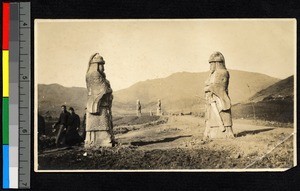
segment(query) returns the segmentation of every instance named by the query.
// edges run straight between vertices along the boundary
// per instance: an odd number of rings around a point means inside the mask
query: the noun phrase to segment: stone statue
[[[137,107],[136,105],[137,112],[137,116],[140,117],[141,117],[141,104],[139,100],[137,100]]]
[[[157,116],[160,116],[162,114],[161,101],[162,100],[158,99],[157,108]]]
[[[229,77],[229,73],[225,66],[225,60],[223,55],[219,52],[215,52],[209,57],[210,69],[209,78],[205,82],[205,89],[204,87],[206,101],[206,105],[205,122],[206,126],[204,134],[204,139],[211,138],[233,138],[234,136],[232,128],[231,103],[228,93]]]
[[[92,55],[89,62],[88,69],[86,75],[86,83],[88,92],[88,96],[86,114],[86,130],[85,147],[88,148],[94,146],[98,146],[109,147],[114,146],[115,142],[114,141],[113,129],[111,108],[113,99],[112,92],[113,92],[104,72],[104,66],[105,62],[101,56],[97,53]]]

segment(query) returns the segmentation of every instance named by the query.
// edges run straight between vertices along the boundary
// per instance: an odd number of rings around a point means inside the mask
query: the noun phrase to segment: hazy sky
[[[213,51],[221,51],[225,57],[227,68],[261,73],[283,79],[295,73],[296,57],[296,20],[291,19],[269,20],[239,20],[234,20],[35,20],[35,58],[36,82],[44,84],[58,83],[65,86],[85,87],[85,76],[90,56],[98,51],[105,59],[105,72],[114,90],[126,88],[137,82],[155,78],[166,77],[172,73],[185,71],[192,72],[201,72],[209,70],[208,58]]]

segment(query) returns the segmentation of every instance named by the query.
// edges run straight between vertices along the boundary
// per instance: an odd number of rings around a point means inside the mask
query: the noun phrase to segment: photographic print
[[[82,172],[96,171],[270,171],[283,171],[296,166],[296,44],[296,19],[150,19],[64,20],[36,19],[34,24],[35,86],[35,172],[77,171]]]

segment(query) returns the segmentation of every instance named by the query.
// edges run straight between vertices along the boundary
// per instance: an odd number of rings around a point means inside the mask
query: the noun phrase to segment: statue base
[[[110,135],[109,131],[92,131],[90,132],[86,132],[85,146],[84,146],[85,148],[98,147],[113,147],[113,143],[111,133]]]
[[[221,130],[218,126],[216,127],[206,127],[204,134],[204,140],[209,139],[224,139],[233,138],[235,137],[231,126],[227,127],[225,127],[225,131],[223,133],[222,128]]]

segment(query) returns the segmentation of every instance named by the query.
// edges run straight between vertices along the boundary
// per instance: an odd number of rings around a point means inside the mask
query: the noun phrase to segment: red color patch
[[[10,12],[10,4],[8,3],[3,3],[3,15],[2,19],[3,17],[2,23],[3,27],[2,28],[3,33],[1,34],[3,34],[2,39],[2,50],[8,50],[9,48],[9,28]]]

